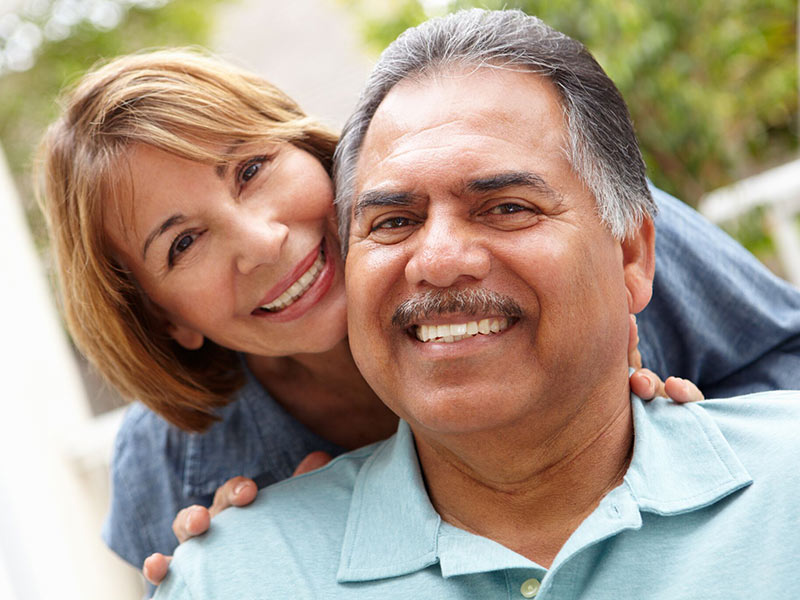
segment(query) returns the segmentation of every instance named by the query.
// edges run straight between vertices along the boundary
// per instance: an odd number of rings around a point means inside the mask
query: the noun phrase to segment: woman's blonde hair
[[[197,50],[175,49],[125,56],[94,68],[64,97],[62,116],[48,128],[40,149],[37,183],[39,199],[47,220],[55,257],[64,315],[75,343],[94,365],[125,397],[138,399],[172,423],[186,430],[203,431],[216,419],[215,410],[227,403],[244,379],[238,355],[207,340],[200,350],[186,351],[168,336],[164,318],[138,287],[127,268],[117,262],[103,225],[106,212],[116,210],[118,198],[132,192],[124,175],[126,155],[132,144],[147,144],[186,159],[217,165],[240,159],[235,149],[252,141],[289,142],[317,157],[329,173],[337,135],[306,116],[294,101],[266,81]]]

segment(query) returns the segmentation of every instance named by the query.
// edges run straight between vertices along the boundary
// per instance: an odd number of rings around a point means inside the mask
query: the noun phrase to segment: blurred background
[[[800,285],[800,161],[798,155],[798,0],[597,0],[452,2],[435,0],[0,0],[0,272],[7,284],[0,300],[0,331],[4,334],[2,414],[0,429],[0,598],[11,600],[141,598],[144,590],[141,577],[104,547],[98,536],[108,496],[107,472],[111,446],[124,404],[76,355],[58,317],[50,279],[50,261],[42,220],[32,195],[30,176],[34,149],[47,123],[57,115],[57,94],[99,59],[146,48],[174,45],[202,45],[264,76],[295,97],[308,112],[339,128],[344,121],[378,52],[404,29],[434,15],[467,6],[521,8],[585,43],[617,84],[631,109],[651,179],[728,230],[777,274]]]

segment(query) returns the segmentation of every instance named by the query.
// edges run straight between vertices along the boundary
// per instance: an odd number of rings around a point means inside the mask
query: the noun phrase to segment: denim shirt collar
[[[537,568],[534,563],[493,541],[463,532],[441,521],[426,493],[411,430],[402,420],[397,435],[380,448],[363,466],[357,478],[348,516],[337,577],[338,582],[357,582],[405,575],[439,563],[444,576],[518,567]],[[712,419],[697,405],[678,405],[662,398],[646,403],[632,395],[635,441],[632,461],[621,485],[606,496],[595,511],[573,534],[561,550],[550,569],[556,569],[573,555],[590,545],[624,530],[641,527],[641,512],[674,515],[701,509],[750,484],[752,480]]]

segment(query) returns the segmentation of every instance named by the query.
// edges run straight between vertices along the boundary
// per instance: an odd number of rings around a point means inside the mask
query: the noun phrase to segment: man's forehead
[[[381,176],[381,163],[389,156],[398,157],[421,148],[435,149],[438,144],[460,144],[465,148],[471,148],[471,138],[514,143],[533,152],[537,146],[548,141],[559,146],[563,145],[565,131],[563,113],[557,91],[548,80],[527,71],[482,67],[428,74],[402,81],[389,92],[375,113],[361,147],[357,169],[357,192],[362,191],[369,181]]]
[[[507,101],[510,94],[527,94],[551,96],[556,91],[547,80],[536,74],[518,69],[483,67],[471,67],[432,72],[408,78],[395,85],[381,102],[372,120],[367,136],[376,128],[391,125],[399,129],[412,129],[416,126],[457,112],[467,119],[478,121],[485,118],[488,122],[502,122],[508,118],[512,108]]]

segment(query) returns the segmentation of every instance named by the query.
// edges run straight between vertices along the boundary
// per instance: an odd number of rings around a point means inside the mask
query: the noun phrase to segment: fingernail
[[[249,485],[248,482],[240,482],[240,483],[236,485],[233,491],[234,495],[238,495]]]
[[[191,529],[196,523],[196,518],[199,518],[200,513],[202,509],[199,507],[195,506],[191,507],[186,517],[186,526]]]

